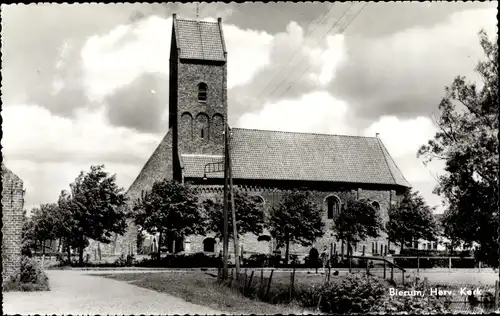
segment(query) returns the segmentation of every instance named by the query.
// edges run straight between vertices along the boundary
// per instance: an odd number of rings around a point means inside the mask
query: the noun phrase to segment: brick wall
[[[2,274],[4,283],[10,276],[20,273],[22,230],[24,220],[23,209],[24,200],[23,193],[23,181],[2,165],[2,248]]]
[[[338,190],[311,190],[313,201],[323,209],[323,220],[325,223],[326,232],[324,236],[316,241],[314,245],[320,252],[325,248],[329,252],[335,249],[337,253],[341,252],[342,244],[333,235],[333,219],[328,219],[326,199],[330,196],[335,196],[343,203],[348,197],[357,198],[366,198],[372,201],[377,201],[380,205],[380,213],[384,225],[388,220],[388,209],[391,201],[396,199],[395,192],[388,190],[363,190],[342,189]],[[258,241],[258,236],[251,234],[246,234],[240,237],[240,244],[245,252],[270,253],[275,247],[274,241]],[[248,194],[263,197],[266,213],[274,205],[278,204],[287,190],[267,188],[254,188],[246,190]],[[393,249],[397,252],[399,248],[392,244],[388,247],[388,241],[385,234],[382,232],[380,237],[376,238],[370,238],[363,242],[358,244],[354,252],[360,254],[365,245],[365,254],[372,255],[372,248],[376,248],[376,253],[380,253],[386,249]],[[203,251],[203,240],[206,238],[213,238],[213,233],[206,236],[190,236],[185,239],[190,245],[190,252],[199,252]],[[290,253],[302,256],[307,255],[311,247],[304,247],[298,244],[290,244]],[[200,194],[200,200],[212,197],[217,194],[221,194],[220,188],[218,193],[209,192],[211,190],[203,190]],[[222,242],[216,239],[216,253],[222,249]],[[233,244],[230,240],[229,252],[233,253]],[[269,232],[265,231],[261,234],[270,236]],[[285,250],[283,246],[281,250],[283,254]]]
[[[223,132],[227,114],[226,92],[227,87],[226,78],[227,70],[225,64],[210,63],[206,62],[204,63],[180,62],[175,69],[178,69],[178,82],[176,96],[176,108],[178,127],[178,144],[180,152],[185,153],[212,154],[219,154],[223,153],[223,147],[224,143]],[[207,97],[206,102],[198,102],[198,85],[204,82],[207,86]],[[204,129],[203,138],[201,136],[201,129]]]

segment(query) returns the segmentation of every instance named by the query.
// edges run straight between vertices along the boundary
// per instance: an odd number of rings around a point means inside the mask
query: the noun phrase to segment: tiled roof
[[[285,132],[232,128],[231,150],[234,178],[245,179],[288,180],[338,182],[398,185],[408,187],[410,186],[379,139],[374,137],[365,137]],[[223,160],[221,156],[214,156],[182,154],[182,159],[184,166],[183,173],[185,177],[203,177],[205,163]],[[224,173],[211,173],[209,177],[222,177]]]
[[[180,49],[180,54],[179,58],[184,59],[213,60],[211,61],[225,61],[223,36],[221,32],[219,23],[201,21],[185,20],[176,19],[174,23],[175,30],[175,34],[177,38],[177,42]]]
[[[172,179],[172,131],[170,128],[169,130],[142,169],[132,184],[127,191],[127,196],[133,204],[139,196],[140,197],[143,190],[149,190],[155,181],[160,181],[165,178]]]

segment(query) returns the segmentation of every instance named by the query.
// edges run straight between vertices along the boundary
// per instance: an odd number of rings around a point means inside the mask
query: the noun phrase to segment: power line
[[[288,88],[281,93],[278,98],[280,98],[286,92],[291,88],[292,88],[295,83],[309,70],[312,65],[312,63],[310,63],[308,67],[302,72],[300,76],[293,81],[292,82],[288,87]],[[364,5],[355,15],[344,27],[339,34],[342,34],[348,26],[352,23],[368,4],[369,3],[365,3]],[[333,27],[330,30],[324,37],[326,37]]]
[[[299,47],[293,54],[288,61],[284,64],[283,65],[277,74],[266,84],[257,97],[259,100],[262,94],[267,88],[282,72],[285,68],[288,63],[292,60],[300,49],[302,47]],[[317,27],[322,21],[325,17],[333,8],[335,4],[336,3],[332,4],[330,8],[319,20],[316,24],[316,26],[312,29],[313,30],[308,32],[304,38],[305,39],[315,31]],[[311,21],[311,23],[305,28],[309,28],[309,27],[312,23]]]
[[[344,12],[340,17],[340,18],[335,21],[335,22],[322,38],[316,43],[316,45],[320,43],[331,31],[342,19],[348,11],[352,8],[353,4],[354,3],[351,3],[348,9],[344,11]],[[280,88],[286,80],[286,78],[267,96],[269,97],[273,95],[276,90],[278,90],[279,86]],[[290,75],[294,73],[295,71],[301,65],[298,65],[295,69],[294,68],[290,74]],[[284,91],[287,91],[290,87],[286,90]],[[308,69],[310,67],[309,65]]]

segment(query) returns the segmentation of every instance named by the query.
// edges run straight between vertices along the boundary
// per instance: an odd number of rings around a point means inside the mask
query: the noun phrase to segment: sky
[[[61,190],[67,189],[81,171],[88,171],[91,165],[104,164],[108,172],[115,174],[119,185],[127,190],[168,129],[168,65],[173,12],[183,19],[197,18],[213,22],[221,16],[228,55],[228,87],[229,125],[234,127],[366,136],[379,136],[414,189],[419,191],[430,206],[438,206],[437,212],[443,212],[442,198],[432,193],[437,184],[435,177],[443,172],[443,164],[438,162],[425,167],[416,156],[419,147],[433,137],[437,130],[433,120],[445,88],[458,74],[476,82],[475,66],[484,56],[479,44],[478,31],[484,29],[493,40],[497,33],[497,3],[462,2],[406,3],[318,3],[237,3],[167,4],[76,4],[2,5],[2,153],[6,166],[23,179],[26,191],[25,208],[30,209],[40,204],[56,202]]]

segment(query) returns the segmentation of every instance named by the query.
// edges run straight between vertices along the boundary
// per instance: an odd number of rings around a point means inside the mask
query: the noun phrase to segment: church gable
[[[137,177],[128,190],[126,195],[132,203],[136,201],[136,199],[140,197],[142,191],[150,190],[155,181],[160,181],[164,179],[173,179],[173,167],[172,159],[173,155],[172,148],[172,132],[170,129],[144,166]]]

